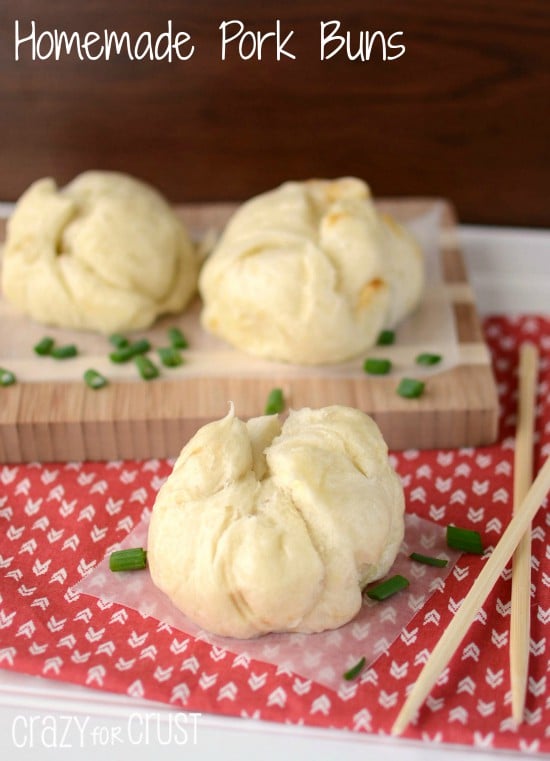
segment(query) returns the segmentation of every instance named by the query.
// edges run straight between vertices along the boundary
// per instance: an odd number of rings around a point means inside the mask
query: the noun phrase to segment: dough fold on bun
[[[404,498],[402,486],[389,461],[387,447],[375,422],[362,412],[348,407],[334,406],[316,410],[307,408],[291,412],[282,426],[278,416],[264,416],[244,422],[234,416],[233,407],[225,418],[203,426],[183,449],[154,503],[148,537],[148,564],[154,583],[196,624],[219,635],[248,638],[271,632],[318,632],[339,627],[354,617],[362,604],[362,590],[366,584],[385,575],[393,563],[404,535]]]

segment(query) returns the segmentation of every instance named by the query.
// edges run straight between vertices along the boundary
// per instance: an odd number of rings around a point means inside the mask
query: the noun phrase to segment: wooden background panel
[[[461,3],[438,0],[343,0],[339,2],[296,0],[291,4],[218,0],[202,4],[191,0],[135,0],[131,2],[54,0],[2,0],[0,7],[0,199],[14,199],[38,176],[53,175],[61,182],[90,167],[128,171],[152,182],[174,201],[240,200],[289,178],[358,174],[369,181],[377,195],[434,195],[452,198],[462,221],[550,226],[548,117],[550,85],[550,11],[547,0],[467,0]],[[106,28],[137,35],[146,29],[158,35],[172,18],[175,29],[190,32],[197,51],[189,62],[81,61],[75,56],[59,61],[14,60],[14,19],[26,30],[35,18],[38,30],[99,31]],[[351,62],[341,56],[322,62],[319,58],[319,22],[337,17],[356,43],[361,30],[403,32],[407,53],[396,61]],[[298,60],[240,61],[233,55],[221,62],[219,22],[239,18],[252,28],[270,31],[279,17],[284,31],[295,30],[289,47]]]

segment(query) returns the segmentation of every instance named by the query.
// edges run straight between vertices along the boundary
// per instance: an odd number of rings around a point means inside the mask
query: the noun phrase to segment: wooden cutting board
[[[453,316],[458,344],[458,365],[430,375],[426,380],[426,391],[419,400],[405,400],[396,393],[398,377],[372,377],[337,366],[309,369],[251,359],[227,346],[216,366],[201,365],[201,352],[210,340],[199,327],[199,301],[182,317],[160,320],[155,336],[167,326],[179,324],[193,338],[185,366],[174,371],[164,370],[161,377],[151,382],[125,377],[114,377],[107,387],[94,392],[79,379],[69,380],[56,376],[55,360],[33,357],[32,347],[38,335],[52,334],[59,342],[74,340],[74,333],[46,328],[9,311],[3,314],[0,341],[0,366],[10,366],[3,341],[17,325],[28,338],[28,361],[37,364],[32,380],[26,380],[23,374],[15,385],[0,389],[0,462],[124,459],[176,456],[190,436],[203,424],[226,414],[231,399],[239,417],[246,418],[262,414],[269,391],[276,386],[283,388],[288,407],[319,407],[331,404],[351,405],[371,414],[378,423],[391,449],[477,446],[492,443],[497,436],[498,410],[497,392],[472,293],[456,238],[456,219],[451,205],[431,198],[378,201],[379,206],[404,221],[429,210],[436,202],[443,207],[439,252],[443,282]],[[236,207],[228,203],[181,207],[178,211],[191,230],[220,229]],[[93,357],[78,357],[78,362],[92,364]],[[0,239],[4,238],[4,221],[0,222]],[[111,348],[104,339],[106,356]],[[65,373],[66,363],[56,366]]]

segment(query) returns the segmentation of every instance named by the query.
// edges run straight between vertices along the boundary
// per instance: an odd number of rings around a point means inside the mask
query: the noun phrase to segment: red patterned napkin
[[[479,557],[462,556],[443,588],[435,593],[388,650],[355,682],[343,682],[336,691],[272,665],[227,653],[224,649],[192,638],[129,609],[68,591],[138,522],[171,468],[166,461],[0,466],[0,576],[0,667],[169,703],[176,708],[378,733],[388,732],[408,691],[441,633],[467,593],[483,562]],[[550,548],[545,535],[550,519],[547,509],[540,510],[533,527],[533,583],[530,675],[524,724],[516,730],[511,720],[508,657],[511,570],[504,573],[420,713],[418,724],[407,729],[408,736],[427,740],[550,753],[550,687],[547,683],[548,659],[547,637],[550,632]],[[480,530],[487,546],[495,545],[511,515],[513,450],[517,383],[515,371],[519,343],[527,339],[539,344],[542,358],[538,411],[537,468],[550,451],[550,318],[525,317],[516,319],[490,318],[485,321],[486,337],[492,349],[502,408],[499,443],[486,448],[425,452],[409,451],[395,455],[397,468],[404,481],[409,511],[444,525],[451,522]]]

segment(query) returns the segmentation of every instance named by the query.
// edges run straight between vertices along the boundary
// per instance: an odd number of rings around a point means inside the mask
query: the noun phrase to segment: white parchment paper
[[[383,602],[375,602],[364,596],[364,603],[358,615],[349,623],[338,629],[317,634],[269,634],[253,640],[241,640],[212,635],[196,625],[172,604],[165,594],[155,587],[147,570],[132,572],[113,573],[109,570],[108,556],[88,575],[74,587],[75,591],[128,607],[167,624],[183,633],[206,641],[235,655],[244,654],[251,658],[270,663],[335,689],[341,686],[344,672],[364,657],[368,666],[389,647],[435,590],[440,588],[460,554],[447,547],[444,528],[413,515],[406,515],[405,539],[389,576],[400,573],[410,581],[408,589]],[[150,512],[146,510],[141,521],[117,548],[146,547]],[[448,566],[440,568],[419,564],[410,560],[409,553],[415,552],[448,559]]]

